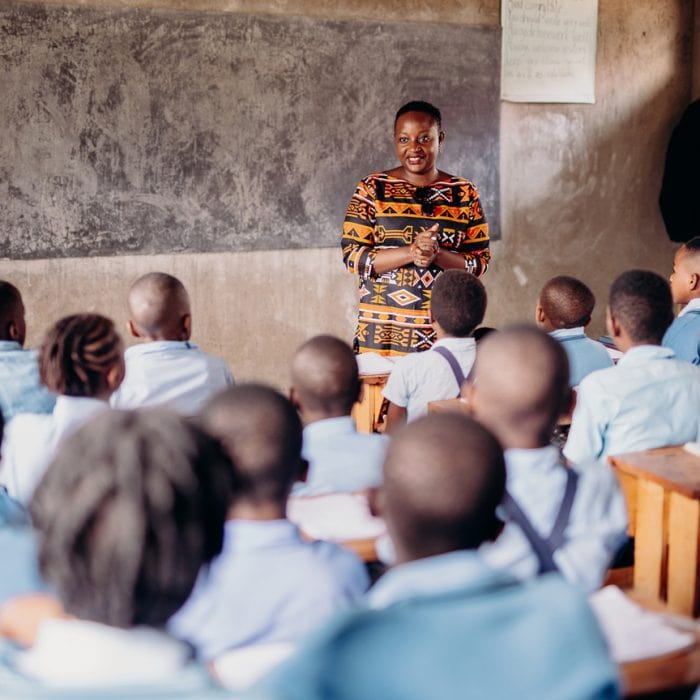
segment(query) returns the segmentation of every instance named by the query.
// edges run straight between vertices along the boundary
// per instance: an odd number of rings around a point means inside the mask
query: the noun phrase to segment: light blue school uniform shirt
[[[613,360],[603,344],[589,338],[585,334],[583,326],[574,328],[554,330],[549,333],[554,339],[561,343],[565,350],[569,361],[570,376],[569,385],[573,387],[579,384],[585,376],[596,370],[613,366]]]
[[[397,359],[383,390],[383,396],[397,406],[406,408],[408,422],[428,413],[428,402],[458,397],[461,389],[447,360],[433,349],[406,355]],[[452,353],[457,361],[464,376],[468,376],[476,356],[476,341],[472,338],[447,337],[436,341],[432,348],[444,347]]]
[[[110,399],[112,407],[122,409],[132,409],[154,406],[164,406],[186,416],[197,415],[210,398],[220,391],[234,384],[233,376],[224,360],[204,352],[195,344],[189,341],[154,341],[132,346],[126,349],[124,356],[126,369],[124,381]]]
[[[577,469],[578,477],[576,492],[561,546],[554,552],[553,559],[562,576],[588,594],[600,586],[611,561],[626,538],[628,519],[624,496],[610,467],[600,462],[594,462]],[[539,535],[546,539],[551,533],[564,496],[567,478],[557,447],[548,446],[535,449],[507,449],[504,453],[507,471],[507,490],[523,511]],[[479,551],[488,564],[523,579],[537,576],[539,562],[531,545],[517,524],[508,522],[496,542],[483,544]]]
[[[691,362],[696,365],[700,365],[700,298],[690,301],[681,311],[668,328],[663,338],[662,345],[672,349],[677,358]]]
[[[619,697],[616,668],[609,656],[602,634],[582,594],[555,574],[521,583],[506,574],[493,571],[473,551],[459,551],[395,566],[380,579],[368,596],[368,608],[335,620],[260,684],[254,697],[272,700],[364,700],[375,697],[384,700],[414,700],[458,698],[487,698],[494,700],[560,698],[575,700]]]
[[[51,413],[55,403],[56,397],[40,382],[36,352],[32,350],[25,350],[18,342],[2,340],[0,344],[0,407],[6,422],[19,413],[37,413],[44,414]]]
[[[16,596],[40,591],[44,591],[48,588],[41,578],[38,567],[38,542],[37,535],[34,529],[28,526],[13,526],[5,524],[0,526],[0,572],[0,605],[6,601]]]
[[[700,440],[700,368],[685,361],[676,359],[671,349],[655,345],[639,345],[628,350],[614,367],[594,372],[584,379],[578,387],[576,404],[564,454],[573,464],[582,464],[611,455]]]
[[[361,599],[368,587],[369,581],[364,565],[353,553],[329,542],[304,540],[296,526],[287,520],[258,521],[231,520],[226,523],[222,552],[202,574],[189,600],[169,622],[169,630],[176,636],[193,644],[201,658],[209,661],[227,650],[258,644],[285,642],[295,643],[317,628],[336,612],[347,608]]]
[[[378,486],[382,483],[382,468],[384,456],[389,443],[388,437],[379,434],[358,432],[352,417],[346,416],[316,421],[304,427],[303,435],[302,458],[308,462],[307,482],[295,484],[294,496],[304,496],[335,492],[355,492]]]

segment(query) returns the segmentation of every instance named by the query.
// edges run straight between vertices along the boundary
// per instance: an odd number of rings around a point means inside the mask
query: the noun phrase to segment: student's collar
[[[488,566],[477,550],[461,550],[397,565],[384,574],[369,592],[367,598],[368,606],[374,609],[381,609],[408,600],[418,598],[430,598],[450,593],[476,591],[512,581],[510,576],[494,570]]]
[[[558,340],[568,339],[573,338],[582,338],[586,337],[585,334],[584,325],[579,327],[564,329],[557,329],[549,332],[550,336]]]
[[[658,345],[651,345],[646,344],[633,346],[625,352],[618,362],[617,366],[634,363],[648,359],[670,359],[675,358],[675,354],[672,349]]]
[[[141,627],[124,630],[88,621],[74,620],[46,620],[40,627],[35,645],[28,651],[19,652],[12,657],[13,665],[23,674],[51,687],[100,688],[112,688],[116,686],[151,686],[171,682],[173,678],[192,658],[192,650],[189,645],[153,628]]]
[[[23,347],[19,342],[10,340],[0,340],[0,352],[19,351],[23,351]]]
[[[700,311],[700,298],[694,298],[689,301],[680,312],[677,317],[681,317],[687,313],[696,311]]]

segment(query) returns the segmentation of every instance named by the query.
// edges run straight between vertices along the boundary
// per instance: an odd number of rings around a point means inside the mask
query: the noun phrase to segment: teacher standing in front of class
[[[430,293],[435,279],[444,269],[465,268],[479,278],[485,273],[490,258],[488,228],[476,189],[470,181],[438,170],[437,160],[445,138],[439,109],[426,102],[414,101],[402,106],[396,114],[394,126],[394,143],[400,166],[370,175],[359,183],[348,207],[344,222],[342,241],[343,260],[348,270],[359,277],[360,302],[355,341],[355,352],[373,352],[383,355],[400,355],[428,349],[432,346],[433,336],[429,315]]]

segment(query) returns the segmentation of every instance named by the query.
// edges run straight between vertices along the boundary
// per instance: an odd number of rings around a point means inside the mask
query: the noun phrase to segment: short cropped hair
[[[186,419],[162,410],[139,411],[105,411],[65,439],[35,492],[29,508],[39,532],[39,562],[42,575],[55,588],[67,612],[80,618],[122,628],[138,625],[161,626],[185,602],[193,587],[200,568],[220,552],[223,540],[223,526],[234,487],[231,464],[220,443]]]
[[[7,331],[8,325],[16,319],[22,300],[19,290],[9,282],[0,279],[0,339],[7,339]]]
[[[649,270],[630,270],[620,275],[612,284],[609,295],[609,304],[610,312],[624,328],[635,343],[651,342],[656,344],[660,343],[666,330],[673,320],[673,303],[669,283],[659,275]]]
[[[201,418],[204,428],[222,442],[234,463],[238,481],[237,498],[255,503],[285,503],[293,483],[299,477],[301,470],[302,424],[296,409],[288,399],[270,387],[259,384],[241,384],[218,393],[204,408]]]
[[[411,112],[418,112],[426,114],[431,117],[437,126],[438,130],[440,130],[442,126],[442,119],[440,110],[430,103],[423,101],[410,101],[399,108],[395,116],[394,125],[394,129],[396,129],[397,122],[402,115]]]
[[[106,373],[119,361],[123,351],[122,341],[111,320],[103,316],[95,314],[79,314],[62,318],[47,332],[39,351],[39,371],[42,382],[53,392],[60,395],[83,397],[94,397],[103,391],[106,385]]]
[[[574,328],[587,325],[590,321],[595,304],[595,296],[588,286],[578,279],[568,276],[556,276],[547,281],[540,292],[539,303],[550,322],[557,329],[563,329]]]
[[[485,313],[487,300],[486,292],[482,283],[466,270],[450,269],[439,275],[433,286],[431,297],[431,312],[434,318],[448,335],[459,337],[468,337],[482,321]]]
[[[683,244],[682,249],[693,255],[700,252],[700,236],[696,236]]]

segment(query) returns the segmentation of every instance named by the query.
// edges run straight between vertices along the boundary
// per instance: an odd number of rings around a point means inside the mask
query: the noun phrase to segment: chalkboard
[[[62,8],[4,3],[0,9],[0,117],[4,128],[0,146],[0,257],[21,258],[324,247],[337,245],[345,208],[358,180],[371,172],[396,165],[392,141],[393,113],[408,99],[428,99],[442,108],[447,139],[440,167],[469,178],[477,185],[495,237],[499,228],[499,71],[500,29],[431,24],[328,21],[298,17],[253,16],[230,13]]]

